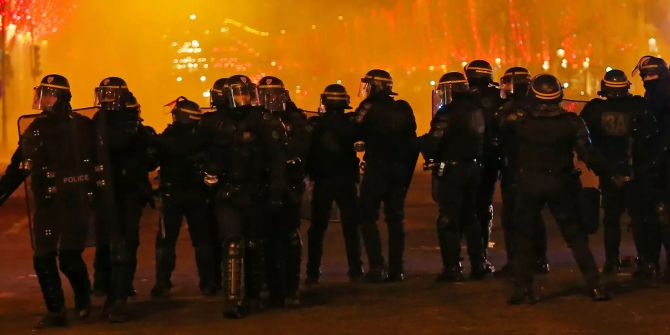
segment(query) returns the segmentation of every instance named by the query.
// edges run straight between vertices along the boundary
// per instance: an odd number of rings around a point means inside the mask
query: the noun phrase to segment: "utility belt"
[[[425,171],[434,171],[437,176],[441,177],[445,175],[446,171],[449,167],[461,166],[465,166],[480,165],[480,160],[476,159],[460,160],[453,160],[437,161],[430,159],[424,162],[423,169]]]

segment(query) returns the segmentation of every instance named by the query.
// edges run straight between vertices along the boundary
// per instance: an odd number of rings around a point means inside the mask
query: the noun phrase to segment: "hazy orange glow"
[[[241,2],[193,0],[189,1],[86,1],[70,1],[77,6],[69,11],[58,32],[46,36],[41,49],[41,75],[60,72],[71,80],[74,108],[92,105],[94,88],[104,76],[124,77],[141,104],[146,123],[161,131],[171,119],[163,105],[182,94],[206,106],[209,100],[203,94],[217,78],[242,73],[257,79],[264,74],[282,77],[299,107],[316,111],[320,92],[326,85],[341,80],[354,99],[360,78],[369,68],[389,69],[395,80],[395,90],[414,107],[421,133],[427,129],[430,115],[431,80],[437,80],[445,71],[462,70],[462,61],[483,58],[494,64],[496,79],[508,66],[525,65],[535,73],[543,71],[542,65],[568,83],[567,97],[586,99],[593,96],[606,67],[618,67],[630,72],[640,56],[651,53],[663,56],[669,37],[658,35],[662,25],[670,16],[668,6],[657,0],[588,1],[490,0],[444,1],[411,0],[361,1],[346,0],[325,2],[301,0]],[[30,113],[32,88],[39,79],[32,76],[26,47],[17,46],[12,51],[13,79],[8,90],[11,122],[9,148],[16,143],[14,120],[21,114]],[[635,77],[634,83],[639,94],[639,81]]]

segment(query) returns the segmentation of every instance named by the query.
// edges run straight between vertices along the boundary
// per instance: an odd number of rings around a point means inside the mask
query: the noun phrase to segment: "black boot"
[[[111,269],[111,262],[110,245],[100,245],[96,247],[94,263],[94,268],[93,295],[99,297],[107,296],[110,287]]]
[[[594,301],[606,301],[611,299],[611,296],[608,289],[603,285],[601,284],[597,284],[599,285],[592,286],[589,290],[589,294]]]
[[[123,323],[127,321],[128,317],[126,309],[126,301],[117,301],[112,304],[107,308],[107,313],[109,323]]]
[[[550,271],[550,266],[546,259],[544,258],[540,258],[535,261],[533,265],[533,269],[534,273],[539,274],[548,274]]]
[[[492,274],[495,270],[494,266],[486,259],[482,261],[471,264],[471,270],[470,279],[476,280],[480,280]]]
[[[531,286],[525,286],[516,286],[513,293],[508,300],[508,304],[513,305],[530,304],[534,304],[540,299],[535,295]]]
[[[34,327],[36,329],[41,329],[57,327],[62,327],[67,326],[67,322],[66,313],[65,309],[60,310],[62,311],[54,312],[50,311],[44,314],[36,324]]]
[[[378,228],[376,222],[360,225],[360,227],[368,257],[369,269],[365,276],[365,281],[377,283],[385,281],[388,276],[384,258],[382,254],[381,242]]]
[[[609,259],[605,261],[602,271],[603,274],[608,275],[615,275],[621,272],[621,263],[619,259],[615,259]]]
[[[444,269],[442,273],[436,277],[436,282],[461,282],[465,281],[465,279],[462,266],[459,261],[458,264]]]

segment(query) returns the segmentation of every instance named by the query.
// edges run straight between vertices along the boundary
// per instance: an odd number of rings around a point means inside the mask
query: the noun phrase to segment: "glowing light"
[[[436,82],[433,80],[431,80],[430,83],[431,86],[435,86]]]
[[[566,81],[563,85],[563,86],[565,89],[569,88],[570,84],[567,82]]]
[[[565,55],[565,50],[561,48],[559,48],[556,53],[559,58],[563,58]]]
[[[203,97],[208,98],[210,97],[210,93],[208,89],[206,92],[205,90],[202,94]]]
[[[280,34],[282,34],[282,35],[286,34],[286,30],[282,29],[281,31],[280,29]]]
[[[277,62],[275,61],[271,61],[270,65],[273,67],[275,67],[277,64]]]
[[[463,61],[461,64],[462,67],[464,67],[469,63],[467,61]]]
[[[658,48],[656,39],[654,37],[650,37],[648,41],[649,51],[652,52],[658,52]]]
[[[606,73],[610,71],[612,71],[613,68],[608,66],[609,67],[606,67],[605,71]]]
[[[499,67],[500,67],[502,60],[500,57],[497,57],[495,60],[496,65]]]
[[[568,63],[567,59],[564,58],[561,63],[561,67],[565,69],[569,68],[568,67]]]
[[[336,83],[340,85],[342,84],[342,80],[337,80]]]
[[[339,17],[338,15],[338,20],[342,21],[344,18],[341,14]]]
[[[193,40],[192,39],[191,44],[194,48],[198,48],[200,45],[198,41],[197,40]]]
[[[203,82],[205,82],[207,80],[206,75],[205,77],[204,75],[200,77],[200,81]]]
[[[177,83],[178,82],[182,82],[183,80],[184,79],[180,76],[176,78]]]
[[[429,67],[429,71],[434,71],[435,67],[434,65],[430,65]]]
[[[311,24],[311,29],[315,30],[316,28],[317,30],[317,27],[314,23],[312,26]]]
[[[197,15],[195,14],[190,14],[189,19],[191,20],[195,20],[197,19]]]
[[[584,69],[588,69],[590,66],[590,65],[589,61],[585,60],[582,64]]]
[[[443,64],[440,66],[443,71],[446,71],[446,64]]]
[[[549,62],[548,60],[545,60],[542,66],[542,68],[546,71],[548,71],[550,67]]]

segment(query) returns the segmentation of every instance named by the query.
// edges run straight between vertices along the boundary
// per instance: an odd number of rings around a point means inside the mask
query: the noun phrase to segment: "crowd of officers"
[[[610,296],[600,277],[620,272],[620,216],[628,210],[639,264],[633,276],[642,280],[670,279],[670,265],[660,276],[660,246],[670,247],[668,144],[670,104],[670,76],[664,60],[646,55],[635,68],[644,82],[646,97],[632,96],[627,75],[621,70],[608,70],[601,82],[600,97],[587,103],[580,115],[562,109],[563,85],[549,73],[532,77],[526,68],[510,67],[496,84],[489,62],[473,60],[462,71],[444,74],[433,91],[433,116],[429,133],[417,137],[413,110],[406,101],[394,99],[392,76],[384,70],[371,70],[361,79],[359,108],[350,113],[350,98],[344,86],[335,83],[324,88],[318,113],[300,110],[290,99],[281,79],[268,76],[255,83],[243,74],[217,80],[210,91],[211,106],[204,108],[182,96],[168,104],[174,121],[160,134],[142,123],[140,106],[122,78],[106,77],[95,90],[95,114],[90,117],[72,109],[69,83],[62,75],[47,75],[35,89],[34,108],[42,112],[20,118],[21,142],[0,182],[0,201],[4,201],[26,180],[35,268],[48,312],[39,322],[37,328],[65,325],[65,303],[58,268],[74,287],[76,317],[84,319],[90,314],[91,294],[107,297],[103,315],[112,322],[125,322],[127,297],[133,296],[141,214],[147,203],[161,212],[155,252],[156,282],[151,292],[152,298],[169,298],[177,238],[184,218],[193,244],[202,293],[207,296],[224,295],[226,318],[240,318],[266,304],[273,307],[298,306],[303,245],[300,234],[301,204],[306,187],[312,188],[305,285],[316,285],[320,279],[324,236],[330,219],[333,201],[339,207],[350,281],[395,282],[404,280],[403,256],[405,247],[404,202],[420,152],[425,158],[424,170],[432,172],[432,197],[439,206],[437,231],[443,266],[437,282],[465,281],[460,250],[464,238],[470,262],[470,279],[479,280],[494,273],[515,279],[509,304],[534,303],[533,274],[549,272],[545,227],[540,210],[547,204],[583,275],[593,300],[608,300]],[[508,264],[496,271],[488,259],[496,181],[502,181],[502,223]],[[605,265],[600,273],[589,248],[587,235],[597,230],[599,204],[604,210]],[[601,202],[593,191],[582,187],[573,154],[600,178]],[[388,226],[388,259],[384,257],[377,223],[381,207]],[[96,245],[93,285],[81,255],[85,247]],[[154,189],[148,174],[158,168],[158,189]],[[367,252],[368,270],[363,272],[362,247]]]

